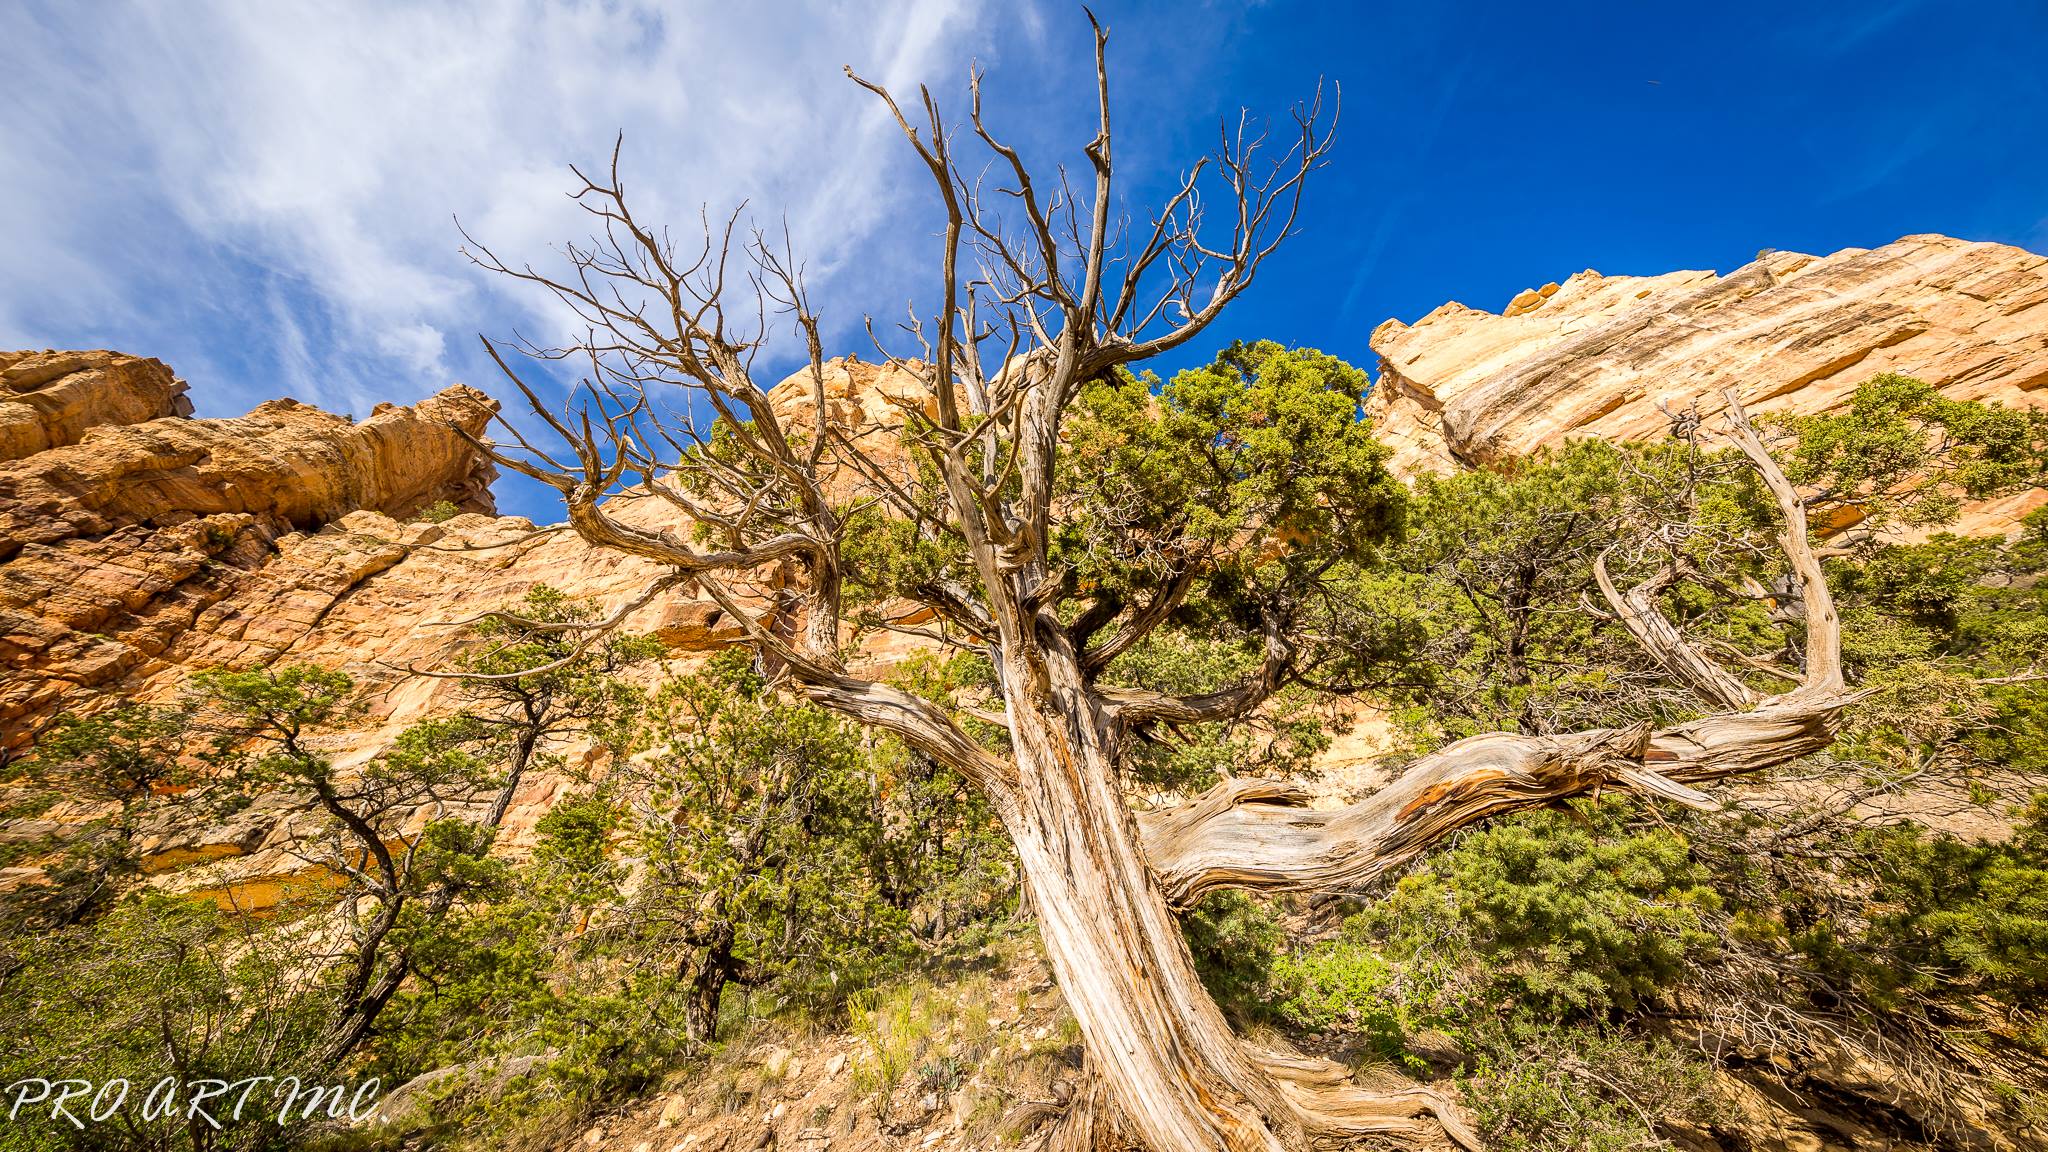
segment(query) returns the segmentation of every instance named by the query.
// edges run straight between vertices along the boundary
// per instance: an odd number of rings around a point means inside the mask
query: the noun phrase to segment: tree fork
[[[1429,1089],[1383,1095],[1356,1088],[1338,1065],[1263,1051],[1240,1041],[1200,981],[1179,924],[1144,853],[1109,749],[1109,719],[1087,695],[1071,653],[1052,653],[1043,670],[1050,672],[1045,695],[1014,694],[1008,701],[1021,787],[1008,830],[1030,884],[1040,933],[1064,997],[1083,1034],[1090,1067],[1109,1091],[1085,1093],[1079,1103],[1096,1113],[1074,1121],[1083,1128],[1126,1132],[1152,1149],[1295,1152],[1326,1136],[1376,1133],[1422,1137],[1439,1127],[1470,1148],[1479,1147],[1449,1101]]]
[[[1336,811],[1309,811],[1301,787],[1285,781],[1227,780],[1184,806],[1146,815],[1141,824],[1147,855],[1173,902],[1184,908],[1209,890],[1232,887],[1269,891],[1308,891],[1364,887],[1416,856],[1454,830],[1489,817],[1613,788],[1711,810],[1719,805],[1686,785],[1760,771],[1822,751],[1835,740],[1844,709],[1862,696],[1843,687],[1838,614],[1808,534],[1805,502],[1769,453],[1735,394],[1726,391],[1727,435],[1775,497],[1783,523],[1778,542],[1801,591],[1806,629],[1806,667],[1800,685],[1788,692],[1660,730],[1644,725],[1549,736],[1491,733],[1463,739],[1415,762],[1396,781],[1356,804]],[[1615,592],[1602,562],[1595,575],[1619,611],[1631,635],[1710,704],[1745,704],[1753,695],[1724,670],[1716,677],[1695,671],[1712,665],[1658,613],[1650,599]]]

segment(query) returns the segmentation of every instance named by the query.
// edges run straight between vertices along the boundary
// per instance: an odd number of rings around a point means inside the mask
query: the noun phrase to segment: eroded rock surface
[[[360,424],[290,400],[271,401],[240,418],[201,421],[176,414],[184,386],[159,362],[107,353],[0,354],[13,379],[68,379],[98,397],[142,395],[149,403],[80,402],[69,409],[98,424],[69,430],[0,468],[0,749],[20,751],[59,714],[125,699],[174,704],[198,670],[310,663],[347,672],[357,683],[360,706],[349,729],[322,739],[342,770],[369,760],[411,722],[458,708],[459,685],[412,670],[445,670],[465,638],[462,622],[544,583],[613,612],[664,571],[651,562],[587,546],[571,531],[495,514],[488,487],[495,471],[456,430],[482,436],[497,405],[482,393],[457,385],[410,407],[383,405]],[[227,820],[174,821],[150,833],[144,869],[167,884],[249,908],[276,902],[293,882],[313,882],[296,847],[295,803],[281,796]],[[887,458],[892,447],[876,426],[900,424],[904,382],[888,369],[849,360],[829,363],[823,377],[827,414]],[[733,643],[739,631],[704,595],[677,594],[634,612],[624,627],[661,639],[674,664]],[[563,787],[559,776],[537,771],[524,781],[506,821],[504,842],[517,848]],[[808,428],[814,383],[804,374],[776,389],[773,402],[793,427]],[[615,513],[633,521],[674,520],[677,510],[651,499],[617,505]],[[444,500],[463,511],[436,524],[415,514]],[[53,820],[90,818],[83,809],[49,813]]]
[[[201,421],[180,415],[183,387],[163,364],[107,353],[9,355],[10,380],[51,381],[69,391],[73,404],[36,408],[63,417],[37,426],[50,444],[0,464],[0,745],[20,749],[55,712],[133,675],[146,676],[174,662],[223,601],[267,618],[288,617],[294,605],[268,586],[308,547],[302,541],[361,509],[406,515],[439,501],[489,512],[492,470],[455,430],[481,434],[497,405],[480,392],[457,385],[412,407],[385,405],[361,424],[288,400],[270,401],[243,418]],[[325,555],[318,564],[358,580],[377,566]],[[353,581],[329,579],[338,592]]]
[[[0,352],[0,460],[14,460],[54,447],[76,443],[88,429],[99,426],[135,424],[162,417],[189,416],[193,410],[185,396],[186,386],[160,361],[101,350],[89,351]]]
[[[2027,406],[2048,406],[2048,259],[2010,246],[1921,234],[1873,249],[1848,249],[1823,257],[1772,251],[1729,275],[1687,270],[1651,277],[1603,276],[1591,269],[1517,295],[1497,314],[1450,302],[1411,324],[1389,319],[1370,338],[1382,366],[1372,408],[1398,468],[1408,473],[1510,459],[1573,437],[1644,439],[1665,435],[1668,424],[1659,402],[1711,416],[1722,408],[1721,389],[1732,388],[1753,410],[1816,413],[1839,407],[1861,382],[1886,371],[1919,377],[1953,398]],[[2040,502],[2038,495],[1974,509],[1961,530],[1997,531]]]

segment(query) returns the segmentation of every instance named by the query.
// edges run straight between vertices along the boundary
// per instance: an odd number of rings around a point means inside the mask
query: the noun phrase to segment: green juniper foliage
[[[1589,828],[1561,814],[1543,813],[1477,830],[1397,883],[1391,893],[1363,914],[1363,927],[1391,957],[1410,962],[1449,950],[1468,950],[1482,958],[1492,974],[1489,986],[1472,989],[1493,1011],[1595,1017],[1644,1008],[1679,978],[1687,964],[1710,959],[1716,938],[1713,915],[1722,907],[1706,869],[1691,858],[1686,840],[1665,829],[1623,831],[1611,815]]]
[[[1791,1021],[1811,1013],[1821,1034],[1851,1020],[1910,1052],[1972,1052],[1993,1063],[2000,1045],[2042,1052],[2044,839],[2042,799],[2021,811],[2011,839],[1984,844],[1907,821],[1873,825],[1855,819],[1857,799],[1930,784],[1995,821],[2013,799],[2042,786],[2048,693],[2038,661],[2048,646],[2048,606],[2037,577],[2048,560],[2048,512],[2035,512],[2012,540],[1940,533],[1962,502],[2040,485],[2048,455],[2048,419],[1944,399],[1919,382],[1884,376],[1862,387],[1842,414],[1774,421],[1779,452],[1833,538],[1825,565],[1845,623],[1844,660],[1868,693],[1838,744],[1803,773],[1830,782],[1780,812],[1654,813],[1618,797],[1504,819],[1456,837],[1310,944],[1284,948],[1275,914],[1253,899],[1211,897],[1184,921],[1211,988],[1237,1014],[1342,1040],[1361,1056],[1427,1074],[1448,1052],[1483,1135],[1503,1148],[1639,1148],[1715,1111],[1706,1054],[1681,1042],[1699,1005],[1734,996]],[[1775,513],[1749,472],[1700,440],[1645,446],[1579,442],[1511,464],[1416,480],[1403,538],[1351,572],[1331,629],[1362,640],[1325,674],[1388,699],[1413,750],[1497,728],[1539,733],[1697,716],[1708,707],[1676,690],[1590,595],[1594,561],[1604,556],[1623,588],[1666,565],[1676,573],[1664,606],[1685,634],[1723,656],[1755,693],[1782,691],[1800,666],[1802,629],[1772,547]],[[1972,1073],[1960,1067],[1927,1104],[1925,1124],[1951,1124],[1943,1091],[1967,1091]],[[2019,1120],[2040,1084],[2011,1096]],[[1779,1042],[1806,1043],[1793,1024]]]
[[[138,840],[149,823],[170,808],[173,796],[203,779],[199,767],[183,757],[187,718],[179,710],[125,703],[88,718],[65,713],[39,741],[35,756],[0,770],[0,789],[12,784],[15,796],[0,804],[0,816],[37,831],[0,846],[0,865],[40,858],[45,882],[21,891],[0,910],[0,927],[16,929],[73,925],[105,911],[142,866]],[[58,805],[83,805],[90,813],[84,820],[64,823],[43,819]]]
[[[882,781],[857,730],[815,707],[776,699],[737,652],[717,658],[704,672],[669,682],[651,701],[645,738],[650,750],[629,769],[643,800],[630,832],[648,870],[648,881],[624,914],[667,942],[680,979],[690,987],[685,1019],[693,1040],[715,1040],[721,995],[728,984],[777,987],[784,998],[823,1011],[899,959],[909,939],[905,913],[885,900],[871,868],[886,830],[876,818]]]

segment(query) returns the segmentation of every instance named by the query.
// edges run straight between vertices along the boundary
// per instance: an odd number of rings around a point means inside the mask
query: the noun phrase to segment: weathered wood
[[[1111,752],[1111,718],[1082,679],[1072,650],[1053,650],[1036,669],[1018,662],[1008,675],[1019,684],[1045,672],[1044,693],[1012,694],[1008,713],[1022,788],[1008,830],[1030,884],[1039,930],[1067,1006],[1081,1027],[1091,1066],[1109,1088],[1116,1116],[1098,1117],[1154,1149],[1293,1150],[1330,1134],[1422,1135],[1444,1129],[1477,1148],[1449,1101],[1427,1090],[1382,1095],[1351,1086],[1340,1066],[1259,1051],[1240,1042],[1200,981],[1179,926],[1145,857]]]
[[[1268,891],[1352,890],[1368,886],[1458,829],[1491,817],[1609,788],[1676,798],[1668,786],[1698,783],[1773,767],[1822,750],[1833,741],[1847,696],[1781,700],[1744,713],[1713,716],[1654,732],[1645,727],[1594,730],[1565,736],[1481,735],[1459,741],[1410,765],[1396,781],[1353,806],[1331,811],[1311,810],[1266,781],[1227,781],[1188,806],[1147,815],[1141,821],[1146,853],[1174,904],[1185,907],[1208,891],[1229,887]]]
[[[1676,626],[1663,614],[1656,597],[1677,579],[1677,570],[1669,565],[1623,594],[1616,588],[1607,566],[1607,552],[1597,554],[1592,565],[1596,583],[1621,624],[1673,679],[1690,688],[1706,702],[1725,709],[1743,709],[1756,703],[1757,695],[1726,669],[1684,639]]]

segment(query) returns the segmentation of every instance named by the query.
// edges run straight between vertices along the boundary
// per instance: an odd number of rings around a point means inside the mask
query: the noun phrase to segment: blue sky
[[[861,351],[860,318],[931,300],[929,190],[891,129],[839,74],[842,63],[901,85],[925,79],[948,109],[962,109],[967,61],[982,61],[994,117],[1041,162],[1079,165],[1088,127],[1086,29],[1078,7],[1028,0],[809,5],[639,4],[251,5],[197,0],[183,5],[8,5],[0,22],[0,346],[109,347],[164,358],[189,380],[202,415],[228,415],[282,393],[360,415],[378,400],[411,401],[457,379],[500,392],[474,335],[546,330],[556,319],[537,298],[478,276],[457,255],[453,216],[506,252],[538,258],[581,228],[565,199],[568,163],[594,160],[624,130],[629,178],[654,214],[681,221],[746,199],[762,222],[789,220],[838,348]],[[1820,253],[1934,231],[2048,251],[2048,6],[2033,0],[1831,4],[1137,4],[1106,1],[1127,209],[1138,212],[1241,105],[1279,116],[1322,75],[1345,92],[1335,161],[1312,189],[1300,236],[1187,361],[1234,337],[1274,337],[1370,364],[1369,333],[1389,315],[1411,320],[1448,299],[1496,309],[1517,291],[1589,267],[1611,274],[1736,267],[1767,247]],[[506,510],[552,519],[544,492],[507,482],[499,493]]]

